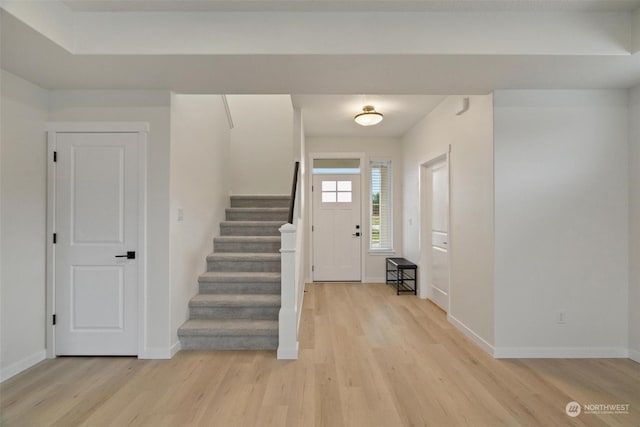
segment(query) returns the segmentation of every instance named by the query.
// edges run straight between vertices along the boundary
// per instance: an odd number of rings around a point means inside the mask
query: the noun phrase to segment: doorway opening
[[[51,321],[47,330],[47,356],[51,358],[60,355],[143,355],[144,334],[146,221],[145,205],[146,195],[146,138],[148,123],[108,123],[50,123],[48,127],[48,149],[50,161],[48,167],[48,210],[47,227],[52,239],[47,248],[47,313]]]
[[[421,276],[419,287],[419,298],[426,298],[432,301],[446,312],[449,312],[451,278],[450,277],[450,231],[449,198],[450,192],[449,169],[449,155],[445,153],[420,165],[420,267],[423,272]]]
[[[311,245],[311,268],[312,280],[316,282],[341,281],[362,281],[362,239],[363,235],[362,224],[361,169],[362,159],[354,157],[338,157],[325,156],[311,159],[313,176],[311,189],[312,197]]]

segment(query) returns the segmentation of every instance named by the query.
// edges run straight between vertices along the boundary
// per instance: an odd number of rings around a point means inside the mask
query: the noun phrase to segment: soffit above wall
[[[497,89],[586,89],[628,88],[640,84],[640,54],[608,56],[588,55],[557,56],[551,55],[246,55],[74,55],[7,13],[1,13],[1,46],[2,68],[46,89],[109,89],[172,90],[179,93],[276,94],[485,94]]]

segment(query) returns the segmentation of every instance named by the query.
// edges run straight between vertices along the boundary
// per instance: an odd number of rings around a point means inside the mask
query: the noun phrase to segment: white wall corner
[[[28,369],[46,359],[46,349],[42,349],[37,352],[22,359],[0,370],[0,382],[4,382],[6,380]]]
[[[466,336],[470,339],[482,349],[486,352],[496,357],[496,349],[479,335],[466,325],[462,322],[453,316],[449,314],[447,316],[447,320]]]
[[[640,351],[638,351],[633,349],[629,349],[629,358],[634,361],[640,363]]]
[[[177,354],[181,349],[181,344],[179,340],[178,340],[171,346],[170,351],[171,358]]]
[[[143,354],[138,356],[139,359],[171,359],[180,349],[180,343],[178,342],[170,347],[145,347]]]

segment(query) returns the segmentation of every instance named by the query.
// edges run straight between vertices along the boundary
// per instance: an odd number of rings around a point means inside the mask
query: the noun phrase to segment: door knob
[[[126,251],[128,252],[124,255],[117,255],[114,257],[118,258],[135,259],[136,257],[136,252],[134,251]]]
[[[357,232],[353,234],[353,236],[358,237],[360,236],[360,232]]]

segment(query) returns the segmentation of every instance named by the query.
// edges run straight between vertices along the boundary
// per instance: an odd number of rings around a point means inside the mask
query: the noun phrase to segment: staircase
[[[287,220],[290,196],[271,195],[267,196],[231,196],[231,208],[226,209],[226,220],[220,224],[220,236],[214,239],[214,252],[207,256],[207,271],[199,277],[199,293],[189,301],[190,319],[179,328],[178,333],[182,349],[241,350],[275,350],[278,345],[278,318],[280,307],[280,228]]]

